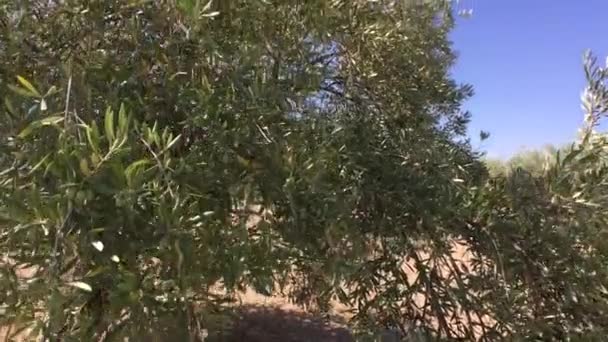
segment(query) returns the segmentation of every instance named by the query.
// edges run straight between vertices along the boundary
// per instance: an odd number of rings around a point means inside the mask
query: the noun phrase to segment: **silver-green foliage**
[[[539,177],[520,172],[491,178],[464,138],[469,117],[459,106],[473,91],[448,77],[454,56],[447,38],[453,21],[444,4],[414,4],[397,1],[194,1],[0,1],[0,93],[3,97],[0,127],[0,196],[3,323],[32,328],[50,340],[118,340],[124,336],[165,335],[176,340],[201,339],[202,329],[221,329],[223,297],[211,292],[214,285],[233,291],[250,287],[267,294],[284,290],[295,302],[325,309],[332,299],[354,307],[352,327],[363,335],[386,326],[442,340],[517,338],[591,339],[606,334],[606,249],[598,235],[604,233],[605,138],[587,129],[583,139]],[[605,70],[588,65],[590,119],[604,113]],[[455,242],[469,249],[469,262],[462,266],[452,252]],[[30,279],[23,278],[24,271],[35,272]]]

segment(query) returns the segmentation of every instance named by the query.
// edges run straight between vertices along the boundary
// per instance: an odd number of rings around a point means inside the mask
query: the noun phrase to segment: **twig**
[[[71,90],[72,82],[72,77],[71,74],[68,80],[68,84],[66,92],[66,102],[64,116],[64,127],[67,128],[68,121],[69,107]]]
[[[11,339],[12,329],[14,325],[14,322],[11,322],[11,324],[9,324],[6,331],[5,332],[4,342],[10,342]]]
[[[269,144],[273,142],[264,131],[257,122],[256,125],[256,126],[259,131],[261,134]]]
[[[156,162],[159,169],[162,174],[165,181],[169,182],[169,179],[167,174],[159,157],[153,150],[151,146],[142,138],[140,139],[147,149],[152,155]],[[172,197],[174,197],[174,195],[172,191],[170,186],[168,186],[167,189]]]
[[[124,314],[123,313],[122,317],[115,321],[109,324],[107,328],[100,334],[98,340],[97,338],[97,342],[104,342],[108,340],[109,336],[115,332],[130,319],[132,313],[128,312]]]
[[[53,291],[56,289],[57,285],[58,272],[60,260],[60,246],[63,241],[63,232],[68,224],[71,217],[73,211],[73,207],[69,203],[69,209],[61,225],[57,229],[55,233],[55,237],[53,246],[52,257],[52,261],[50,266],[49,277],[50,290]],[[46,335],[48,340],[52,341],[54,339],[50,339],[47,337],[51,334],[50,327],[51,329],[50,323],[52,319],[51,315],[54,313],[51,311],[49,311],[49,317],[45,331],[43,335]]]

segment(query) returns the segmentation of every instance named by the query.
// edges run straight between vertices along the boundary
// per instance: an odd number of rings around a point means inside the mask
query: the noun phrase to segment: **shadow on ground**
[[[287,311],[275,308],[254,306],[248,306],[239,310],[238,318],[233,323],[229,332],[218,338],[212,340],[228,342],[244,341],[255,342],[272,342],[276,341],[295,342],[350,342],[355,340],[347,329],[337,326],[326,321],[305,313],[293,311]]]

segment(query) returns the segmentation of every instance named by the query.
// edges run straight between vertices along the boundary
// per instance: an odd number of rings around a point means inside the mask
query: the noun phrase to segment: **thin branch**
[[[131,316],[131,312],[127,312],[121,316],[118,320],[111,323],[102,332],[97,340],[97,342],[103,342],[107,341],[109,337],[113,334],[120,328],[129,320]]]
[[[68,84],[66,92],[66,102],[64,116],[64,126],[66,129],[68,124],[69,106],[70,102],[70,98],[72,83],[72,77],[71,74],[68,80]]]
[[[257,122],[256,125],[256,126],[259,131],[261,134],[265,139],[268,143],[272,143],[274,141],[268,137],[268,136],[260,126]]]
[[[60,249],[63,242],[63,232],[67,226],[70,220],[71,216],[73,212],[73,207],[69,203],[69,209],[61,225],[56,229],[52,253],[52,259],[48,276],[49,278],[50,290],[53,291],[56,289],[59,275],[57,274],[59,269],[60,259]],[[47,337],[46,340],[52,341],[56,340],[52,337],[58,337],[56,336],[50,336],[51,332],[50,330],[53,319],[50,316],[54,313],[52,309],[48,314],[49,315],[44,334]]]
[[[142,138],[139,140],[144,144],[146,148],[152,155],[156,162],[159,169],[162,174],[164,179],[169,183],[169,178],[158,155],[154,152],[151,146]],[[172,197],[175,197],[172,191],[170,186],[168,186],[167,189]]]

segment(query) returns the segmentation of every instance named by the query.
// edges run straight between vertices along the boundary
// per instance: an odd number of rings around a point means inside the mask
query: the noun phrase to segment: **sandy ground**
[[[239,303],[237,307],[240,317],[234,324],[230,336],[223,336],[221,340],[226,341],[287,341],[341,342],[346,341],[354,341],[351,335],[342,324],[308,314],[301,308],[289,302],[287,298],[279,296],[267,297],[252,290],[248,290],[238,295]],[[461,264],[467,264],[469,260],[466,247],[456,242],[453,246],[453,257]],[[338,304],[334,304],[330,313],[330,317],[335,317],[342,321],[347,320],[349,316],[347,312],[349,308]],[[417,275],[412,264],[405,263],[404,268],[409,282],[413,282]],[[247,218],[247,226],[254,227],[263,217],[254,215]],[[26,269],[18,270],[18,276],[25,278],[31,277],[32,270]],[[0,342],[5,341],[7,327],[0,327]],[[420,296],[413,299],[421,305],[426,298]],[[23,342],[25,339],[17,337],[13,341]]]
[[[268,297],[257,293],[249,288],[248,290],[237,295],[238,299],[236,309],[240,314],[229,334],[221,337],[221,341],[270,341],[291,341],[296,342],[300,341],[331,342],[354,341],[353,337],[340,321],[345,321],[350,316],[347,312],[349,308],[335,303],[329,313],[331,317],[338,318],[338,320],[330,320],[307,313],[300,307],[291,303],[287,298],[279,296]],[[453,256],[457,261],[467,264],[468,258],[465,246],[455,244]],[[408,265],[404,265],[410,282],[416,278],[416,274]],[[20,277],[27,278],[31,276],[31,270],[24,269],[19,272]],[[0,342],[5,340],[7,327],[0,327]],[[424,297],[420,296],[414,300],[420,304],[424,303]],[[26,340],[18,336],[12,341],[21,342]]]

